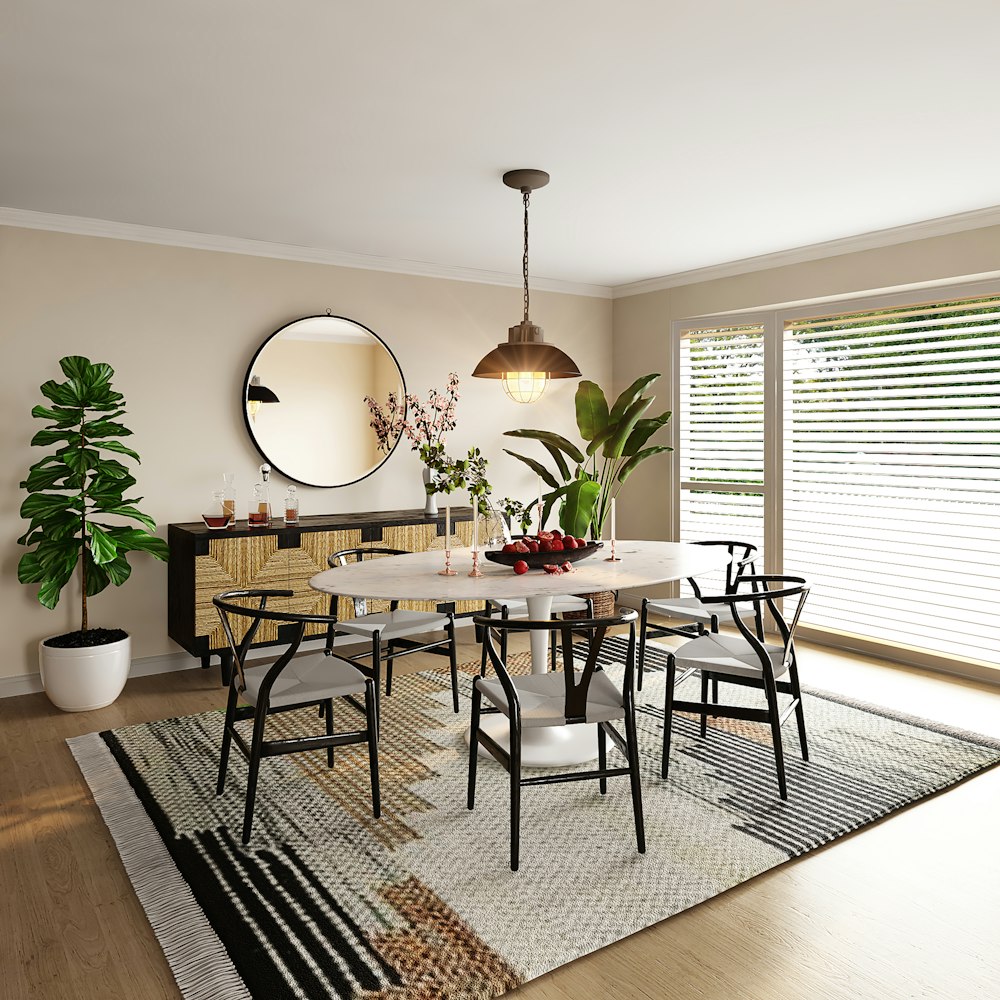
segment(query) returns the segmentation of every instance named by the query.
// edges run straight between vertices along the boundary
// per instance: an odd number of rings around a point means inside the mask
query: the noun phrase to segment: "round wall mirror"
[[[406,386],[397,360],[380,337],[363,325],[349,319],[327,315],[301,318],[278,329],[259,347],[247,371],[243,389],[244,412],[247,428],[258,451],[269,464],[287,478],[309,486],[327,487],[344,486],[368,476],[382,464],[394,448],[399,438],[381,442],[371,426],[371,414],[365,398],[369,396],[384,406],[391,393],[402,402]]]

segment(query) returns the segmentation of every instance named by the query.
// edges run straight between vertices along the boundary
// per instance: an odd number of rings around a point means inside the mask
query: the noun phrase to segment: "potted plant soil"
[[[20,484],[28,493],[19,513],[30,525],[18,542],[31,548],[19,559],[18,574],[21,583],[38,585],[38,600],[43,606],[55,609],[63,589],[78,571],[81,589],[81,624],[78,630],[45,639],[39,644],[40,671],[45,692],[56,707],[68,711],[86,711],[109,705],[120,695],[129,674],[130,638],[122,628],[90,628],[87,600],[111,585],[121,586],[132,573],[126,554],[142,550],[163,561],[168,558],[167,542],[154,536],[155,522],[135,506],[142,498],[124,496],[137,482],[118,455],[140,461],[137,453],[117,440],[133,433],[117,420],[125,413],[125,397],[110,386],[114,371],[109,365],[70,355],[59,362],[66,382],[48,381],[40,389],[51,405],[35,405],[32,415],[49,423],[32,437],[32,445],[54,449],[30,468],[27,479]]]

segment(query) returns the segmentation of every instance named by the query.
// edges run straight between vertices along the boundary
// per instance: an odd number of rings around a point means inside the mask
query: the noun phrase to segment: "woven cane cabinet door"
[[[420,511],[391,511],[304,518],[297,527],[278,526],[251,531],[243,525],[223,532],[211,531],[197,523],[169,525],[168,536],[171,551],[168,575],[168,635],[192,654],[203,658],[229,649],[211,597],[225,590],[262,588],[292,590],[294,597],[269,600],[269,607],[303,613],[329,613],[329,597],[309,588],[309,578],[328,568],[327,559],[332,552],[353,547],[383,547],[420,551],[443,546],[443,518],[430,519]],[[453,510],[453,545],[471,545],[471,508]],[[279,642],[281,625],[262,621],[253,645],[262,646]],[[440,606],[427,602],[407,602],[400,606],[430,611]],[[474,602],[462,602],[454,608],[459,613],[472,613],[480,609]],[[353,616],[353,601],[342,599],[339,610],[341,617]],[[308,628],[307,635],[318,636],[324,634],[321,625]],[[370,601],[368,610],[379,610],[385,605]]]

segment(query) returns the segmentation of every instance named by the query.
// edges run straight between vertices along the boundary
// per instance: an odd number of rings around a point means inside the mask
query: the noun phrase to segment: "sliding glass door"
[[[679,324],[675,331],[675,479],[679,501],[675,528],[681,540],[715,537],[749,540],[764,549],[767,570],[804,574],[814,586],[803,619],[804,627],[851,644],[888,644],[908,658],[951,658],[1000,664],[1000,294],[879,304],[851,311],[790,310],[752,317]]]

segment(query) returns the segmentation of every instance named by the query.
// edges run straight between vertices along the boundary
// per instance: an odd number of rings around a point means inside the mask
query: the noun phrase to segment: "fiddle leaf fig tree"
[[[29,528],[18,542],[31,548],[19,560],[18,577],[23,584],[38,584],[38,601],[48,609],[57,606],[62,590],[79,567],[81,583],[81,632],[88,629],[87,600],[111,584],[122,585],[132,572],[126,554],[142,550],[163,561],[168,558],[167,542],[154,536],[155,522],[135,506],[143,498],[124,496],[137,481],[116,454],[140,461],[138,454],[118,440],[133,433],[117,420],[126,413],[124,396],[110,386],[114,371],[109,365],[70,355],[59,362],[66,381],[49,380],[40,389],[52,405],[35,405],[32,415],[49,423],[35,434],[30,444],[41,447],[54,446],[55,450],[33,465],[21,487],[29,492],[20,509],[21,517],[29,521]],[[137,521],[141,528],[121,522]]]
[[[542,523],[546,522],[554,504],[560,502],[559,521],[563,530],[578,537],[591,530],[593,538],[600,537],[612,500],[637,467],[649,457],[673,450],[666,445],[646,445],[654,433],[669,421],[670,410],[651,418],[645,416],[656,396],[643,394],[660,376],[655,373],[640,377],[621,393],[610,408],[602,388],[592,381],[581,381],[575,396],[577,426],[584,445],[583,450],[565,437],[549,431],[522,429],[504,432],[506,436],[535,440],[541,443],[551,457],[554,468],[550,468],[535,458],[504,449],[527,466],[551,489],[543,497]]]

